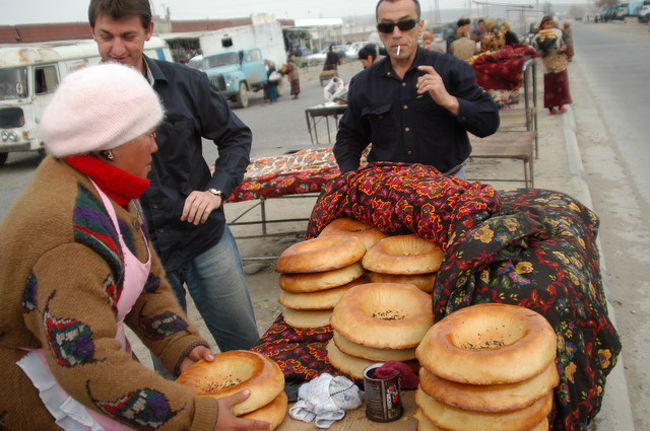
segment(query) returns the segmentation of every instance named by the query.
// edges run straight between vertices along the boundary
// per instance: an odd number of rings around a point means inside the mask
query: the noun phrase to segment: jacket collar
[[[160,68],[157,62],[151,59],[145,55],[143,55],[144,62],[147,68],[147,78],[152,85],[157,81],[162,81],[166,82],[167,78],[163,71]],[[150,80],[153,79],[153,82]]]

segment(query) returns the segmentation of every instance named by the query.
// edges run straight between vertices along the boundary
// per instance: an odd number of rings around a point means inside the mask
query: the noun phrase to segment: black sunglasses
[[[393,33],[395,27],[397,26],[400,31],[407,31],[413,29],[420,20],[412,19],[403,20],[398,22],[381,22],[377,24],[377,30],[382,33]]]

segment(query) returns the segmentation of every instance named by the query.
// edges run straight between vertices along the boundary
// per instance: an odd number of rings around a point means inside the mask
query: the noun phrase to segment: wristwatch
[[[223,199],[224,197],[224,193],[220,190],[213,188],[209,188],[207,191],[211,193],[216,196],[218,196]]]

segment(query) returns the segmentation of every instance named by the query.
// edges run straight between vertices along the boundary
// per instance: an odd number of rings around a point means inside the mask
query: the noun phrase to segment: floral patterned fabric
[[[471,63],[475,73],[477,84],[482,87],[485,91],[492,89],[513,90],[521,87],[523,80],[522,70],[523,64],[527,58],[536,56],[535,50],[530,47],[521,45],[509,45],[498,51],[476,56],[471,59]]]
[[[446,177],[432,167],[416,164],[378,163],[337,178],[329,184],[315,205],[308,229],[308,237],[314,237],[332,220],[339,217],[352,217],[390,234],[413,232],[442,246],[445,251],[445,258],[435,284],[433,307],[436,321],[461,308],[475,303],[500,302],[526,306],[544,315],[555,329],[558,341],[557,367],[560,374],[560,385],[556,388],[551,423],[551,430],[585,430],[601,406],[606,377],[614,366],[621,347],[616,331],[609,319],[600,275],[598,250],[595,243],[599,221],[593,212],[565,194],[548,190],[528,189],[498,193],[489,186]],[[325,341],[332,335],[329,325],[308,333],[290,328],[279,319],[263,337],[258,348],[275,359],[281,354],[279,363],[291,376],[307,378],[331,366],[322,355]]]
[[[327,359],[326,347],[333,334],[332,327],[328,325],[320,328],[306,329],[295,328],[288,325],[280,315],[252,349],[274,360],[283,371],[286,381],[308,381],[326,372],[335,375],[339,374],[338,370],[331,365]]]
[[[321,192],[329,181],[341,174],[339,170],[333,155],[331,148],[301,150],[292,154],[257,159],[252,161],[247,168],[243,181],[232,193],[227,201],[234,202],[257,199],[261,197],[277,197],[292,194],[315,192]]]
[[[372,164],[370,168],[351,171],[331,182],[318,200],[313,210],[306,237],[313,238],[336,217],[350,217],[377,228],[387,234],[415,233],[440,245],[444,250],[451,235],[468,229],[499,210],[502,204],[494,187],[476,182],[470,183],[454,177],[447,177],[431,166],[418,164],[379,162]]]
[[[515,105],[519,103],[520,97],[520,89],[510,90],[491,89],[487,91],[500,109],[506,108],[510,105]]]

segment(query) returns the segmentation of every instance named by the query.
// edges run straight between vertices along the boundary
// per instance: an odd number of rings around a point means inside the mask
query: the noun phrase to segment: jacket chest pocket
[[[436,138],[440,138],[445,135],[455,121],[448,111],[435,103],[427,93],[417,98],[414,104],[416,114],[417,128],[418,133],[435,143]]]
[[[361,116],[370,129],[371,142],[376,146],[385,146],[395,141],[395,134],[398,129],[394,115],[391,111],[391,104],[385,104],[383,105],[369,106],[362,108]]]

